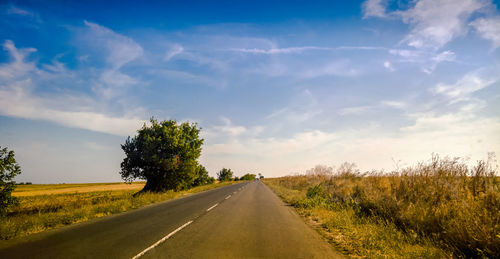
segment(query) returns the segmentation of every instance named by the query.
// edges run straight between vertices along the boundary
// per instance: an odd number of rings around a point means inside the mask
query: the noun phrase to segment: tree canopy
[[[248,173],[246,174],[241,177],[240,176],[240,180],[253,180],[257,177],[255,176],[257,175]]]
[[[150,122],[151,126],[144,125],[133,138],[128,137],[124,144],[121,146],[126,155],[121,165],[121,175],[124,180],[129,182],[135,179],[141,179],[147,181],[143,191],[152,191],[157,192],[169,190],[178,190],[188,188],[194,185],[197,178],[201,173],[205,178],[208,174],[198,164],[197,160],[201,153],[203,141],[199,136],[200,130],[195,123],[186,122],[179,125],[176,120],[167,120],[160,122],[151,117]]]
[[[203,165],[198,165],[196,169],[196,178],[194,181],[193,186],[198,186],[202,185],[211,184],[215,182],[215,180],[213,177],[209,176],[208,172]]]
[[[14,151],[10,151],[6,148],[0,148],[0,216],[5,215],[9,206],[15,204],[17,200],[11,196],[11,194],[17,184],[13,180],[15,176],[21,173],[20,167],[17,163],[14,156]]]
[[[217,179],[222,182],[223,181],[231,181],[233,178],[233,173],[230,169],[222,168],[217,174]]]

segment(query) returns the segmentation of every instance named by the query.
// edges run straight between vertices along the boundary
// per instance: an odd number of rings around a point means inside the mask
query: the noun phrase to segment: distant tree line
[[[234,174],[231,169],[222,168],[217,174],[217,179],[222,182],[225,181],[232,181],[249,180],[249,181],[257,179],[255,174],[248,173],[238,178],[237,176],[233,176]]]

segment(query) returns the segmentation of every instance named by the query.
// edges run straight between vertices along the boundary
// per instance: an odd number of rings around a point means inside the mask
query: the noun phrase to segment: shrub
[[[13,205],[17,203],[16,198],[11,196],[11,194],[17,184],[13,180],[15,176],[21,173],[20,167],[17,163],[14,156],[14,151],[10,151],[6,148],[0,148],[0,217],[2,217],[6,214],[8,207]]]
[[[231,181],[233,178],[233,173],[230,169],[222,168],[217,174],[217,179],[222,182],[223,181]]]

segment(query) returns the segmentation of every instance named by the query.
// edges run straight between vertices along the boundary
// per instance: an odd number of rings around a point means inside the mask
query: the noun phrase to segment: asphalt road
[[[269,188],[259,181],[236,184],[149,206],[144,208],[33,235],[20,240],[13,240],[0,243],[0,258],[166,258],[342,258],[340,254],[334,251],[330,245],[304,223],[291,207],[285,205]]]

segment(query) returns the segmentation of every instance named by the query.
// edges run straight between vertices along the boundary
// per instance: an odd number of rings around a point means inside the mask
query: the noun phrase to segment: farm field
[[[195,187],[191,189],[177,192],[169,191],[162,193],[145,193],[134,195],[144,186],[143,182],[129,184],[121,183],[73,184],[27,185],[20,185],[13,194],[19,198],[18,206],[11,207],[8,212],[8,217],[0,220],[0,241],[28,235],[59,227],[89,220],[138,208],[150,204],[167,200],[232,184],[235,182],[218,183]]]
[[[139,190],[144,187],[145,182],[134,182],[129,184],[121,182],[119,183],[88,183],[66,184],[38,184],[22,185],[18,185],[12,195],[18,197],[28,196],[45,195],[53,194],[70,193],[81,193],[88,192],[107,191],[130,190]]]

